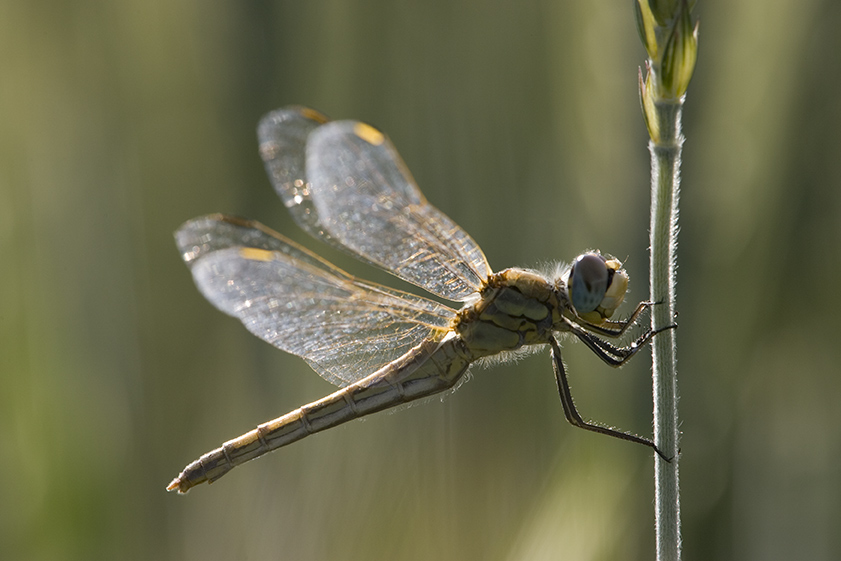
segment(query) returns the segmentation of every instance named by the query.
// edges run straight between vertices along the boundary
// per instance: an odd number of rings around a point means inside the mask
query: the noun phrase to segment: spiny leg
[[[554,337],[550,337],[549,342],[552,349],[553,368],[565,416],[569,423],[576,427],[651,447],[663,460],[670,462],[672,458],[667,458],[660,450],[652,440],[633,434],[602,426],[586,421],[582,418],[574,404],[565,369],[563,365],[560,347]]]
[[[677,324],[672,324],[663,328],[656,330],[649,329],[629,345],[620,347],[602,339],[593,334],[570,322],[570,331],[590,348],[602,361],[614,367],[621,366],[638,352],[655,335],[665,330],[676,328]]]
[[[635,324],[640,315],[648,308],[655,303],[648,301],[644,301],[639,303],[637,307],[628,319],[619,321],[607,320],[600,324],[596,324],[585,321],[579,321],[578,323],[587,330],[607,337],[616,338],[620,337],[626,332],[628,328]]]

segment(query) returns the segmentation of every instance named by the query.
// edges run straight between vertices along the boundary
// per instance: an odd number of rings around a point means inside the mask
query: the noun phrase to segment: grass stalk
[[[686,91],[694,71],[698,42],[698,25],[692,21],[691,12],[695,2],[688,0],[635,0],[635,11],[639,34],[648,54],[645,78],[640,72],[639,83],[643,113],[650,137],[651,169],[650,278],[650,299],[657,304],[652,307],[652,328],[658,331],[673,323],[675,316],[676,261],[681,152],[684,140],[681,128],[682,109]],[[668,329],[657,335],[652,342],[653,367],[654,442],[670,462],[655,454],[655,524],[657,561],[680,561],[681,554],[679,471],[679,427],[675,329]]]
[[[650,141],[652,177],[650,240],[650,299],[658,304],[652,308],[652,329],[661,329],[674,321],[675,299],[675,256],[677,245],[677,228],[680,156],[683,140],[680,130],[681,102],[656,104],[661,125],[668,123],[674,134],[663,135],[659,142]],[[672,459],[670,463],[655,455],[655,508],[657,555],[658,561],[679,561],[680,554],[679,438],[677,401],[676,330],[670,329],[657,335],[652,342],[653,364],[654,426],[655,443],[664,454]]]

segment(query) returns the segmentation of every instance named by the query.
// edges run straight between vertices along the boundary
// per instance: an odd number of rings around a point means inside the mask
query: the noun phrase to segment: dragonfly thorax
[[[560,317],[561,309],[558,294],[553,283],[537,273],[520,269],[507,269],[491,276],[478,301],[467,306],[459,312],[454,328],[475,359],[503,352],[516,350],[526,345],[542,344],[546,343]]]

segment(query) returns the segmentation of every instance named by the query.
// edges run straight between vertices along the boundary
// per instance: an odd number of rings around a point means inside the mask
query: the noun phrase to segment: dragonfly
[[[649,328],[626,347],[608,341],[622,337],[652,303],[641,301],[627,320],[610,319],[625,297],[629,278],[620,261],[597,251],[585,251],[566,269],[548,276],[530,269],[510,268],[494,274],[479,246],[460,226],[426,200],[388,137],[372,126],[356,121],[331,121],[313,109],[295,106],[272,111],[258,126],[259,149],[272,184],[297,224],[310,235],[447,301],[463,303],[458,311],[431,299],[354,277],[307,249],[258,222],[217,213],[187,221],[175,234],[177,246],[199,290],[216,308],[240,320],[249,331],[274,346],[304,359],[320,376],[341,388],[331,394],[263,424],[191,462],[166,488],[183,494],[198,484],[214,482],[236,466],[315,433],[379,411],[455,389],[473,363],[488,357],[509,357],[529,349],[548,346],[565,418],[576,427],[648,446],[668,461],[652,440],[583,419],[574,404],[557,337],[570,333],[610,366],[620,367],[659,332]]]

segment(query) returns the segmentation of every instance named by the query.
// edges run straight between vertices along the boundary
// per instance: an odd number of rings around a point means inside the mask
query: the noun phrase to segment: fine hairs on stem
[[[684,140],[681,129],[681,114],[687,88],[693,73],[697,52],[698,26],[692,22],[691,9],[695,3],[688,0],[637,0],[634,4],[639,33],[648,54],[645,77],[640,71],[639,80],[642,109],[650,137],[651,171],[650,274],[650,300],[659,304],[652,309],[652,329],[661,329],[675,320],[675,306],[676,260],[681,152]],[[673,460],[667,461],[655,455],[655,518],[657,561],[679,561],[681,557],[679,472],[679,430],[677,405],[676,334],[673,329],[663,333],[652,342],[653,364],[654,435],[656,446]]]

